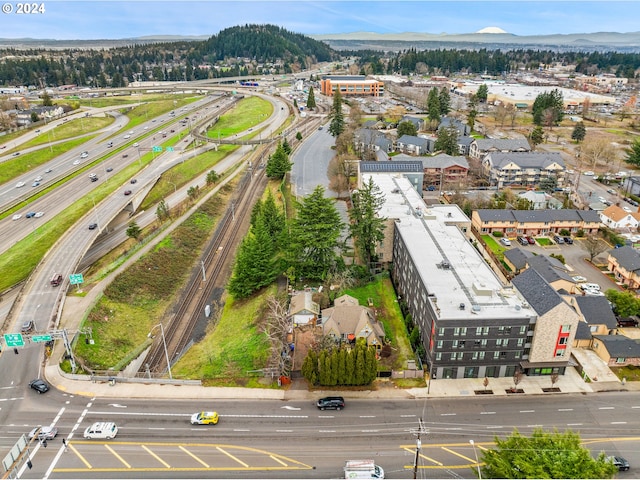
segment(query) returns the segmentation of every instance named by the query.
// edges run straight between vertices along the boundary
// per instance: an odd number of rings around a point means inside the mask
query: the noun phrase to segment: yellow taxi
[[[202,412],[194,413],[191,417],[191,425],[203,425],[212,424],[214,425],[218,423],[219,419],[217,412]]]

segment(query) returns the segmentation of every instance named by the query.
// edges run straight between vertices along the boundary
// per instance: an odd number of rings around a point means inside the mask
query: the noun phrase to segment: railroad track
[[[167,354],[172,363],[191,342],[199,322],[209,323],[203,312],[216,292],[220,295],[227,283],[227,271],[232,263],[237,246],[248,230],[251,211],[255,202],[262,194],[267,184],[267,180],[264,169],[251,170],[251,168],[239,183],[235,195],[199,261],[199,265],[194,268],[188,283],[176,303],[175,312],[170,319],[163,323]],[[145,368],[152,372],[161,373],[167,370],[164,346],[161,339],[156,342],[147,356]],[[256,152],[251,163],[257,167],[261,152]],[[202,272],[204,268],[206,281],[203,281]]]

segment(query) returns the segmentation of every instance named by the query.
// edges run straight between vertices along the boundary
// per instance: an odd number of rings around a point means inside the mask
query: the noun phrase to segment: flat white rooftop
[[[480,318],[514,318],[523,319],[535,315],[518,295],[515,289],[502,283],[462,231],[457,225],[470,223],[468,218],[457,205],[426,205],[407,179],[397,174],[363,174],[363,182],[367,182],[370,176],[379,187],[385,198],[385,202],[379,214],[384,217],[396,220],[395,227],[405,243],[441,319],[468,319],[475,314]]]

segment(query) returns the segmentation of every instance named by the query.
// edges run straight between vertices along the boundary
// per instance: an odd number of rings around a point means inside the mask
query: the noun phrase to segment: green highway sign
[[[152,149],[153,152],[162,152],[163,148],[160,146],[153,146]]]
[[[5,344],[6,342],[7,347],[21,347],[25,345],[24,340],[22,334],[17,333],[19,334],[4,334]]]
[[[34,342],[46,342],[52,340],[52,336],[47,334],[48,335],[35,335],[31,337],[31,340]]]
[[[170,147],[166,147],[166,151],[169,152],[173,152],[174,150],[174,148],[169,146]]]
[[[71,286],[72,285],[77,285],[83,283],[83,275],[81,274],[70,274],[69,277]]]

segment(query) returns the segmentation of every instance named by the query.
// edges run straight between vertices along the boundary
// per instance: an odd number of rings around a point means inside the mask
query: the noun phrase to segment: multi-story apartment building
[[[534,188],[539,186],[542,180],[551,178],[555,179],[557,187],[563,187],[565,183],[565,164],[559,152],[493,152],[485,155],[482,161],[483,172],[491,186],[495,186],[499,190],[505,187],[529,187]]]
[[[364,174],[361,181],[366,182],[371,177],[384,194],[385,202],[379,214],[392,221],[385,243],[392,237],[393,252],[392,277],[400,299],[406,303],[409,312],[419,328],[432,378],[466,378],[511,376],[518,370],[531,375],[564,372],[577,323],[577,315],[534,269],[520,281],[523,288],[536,290],[525,294],[511,285],[503,284],[472,244],[468,236],[470,222],[457,205],[442,205],[426,206],[421,197],[407,180],[395,174]]]
[[[378,97],[384,95],[384,83],[374,79],[368,79],[363,75],[327,75],[322,77],[320,83],[321,89],[321,93],[328,96],[332,96],[337,89],[343,97],[348,96],[371,96]]]
[[[480,234],[491,234],[495,232],[499,232],[508,237],[514,237],[520,235],[529,235],[534,236],[556,234],[563,230],[567,230],[572,234],[582,231],[586,234],[596,234],[601,224],[599,213],[592,210],[549,209],[543,210],[514,210],[480,209],[472,212],[472,223],[474,230]]]

